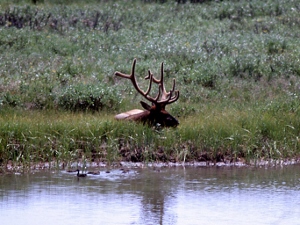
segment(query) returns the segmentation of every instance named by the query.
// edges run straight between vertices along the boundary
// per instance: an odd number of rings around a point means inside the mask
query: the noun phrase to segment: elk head
[[[161,65],[161,75],[160,79],[154,78],[150,70],[148,70],[148,76],[144,79],[149,80],[149,84],[148,88],[145,92],[141,90],[137,83],[135,76],[135,71],[136,59],[134,59],[132,67],[131,74],[126,74],[119,72],[115,72],[115,75],[123,78],[130,79],[135,89],[146,99],[152,103],[151,107],[148,103],[142,101],[140,102],[142,106],[145,110],[134,109],[124,113],[119,114],[114,117],[117,119],[123,119],[143,122],[144,124],[146,123],[152,126],[158,124],[165,127],[176,127],[179,123],[176,118],[169,114],[165,109],[166,105],[173,103],[178,100],[179,96],[179,91],[175,89],[175,79],[173,79],[173,85],[172,89],[168,92],[166,92],[164,84],[163,69],[163,62]],[[158,92],[155,98],[149,95],[153,82],[159,85]]]

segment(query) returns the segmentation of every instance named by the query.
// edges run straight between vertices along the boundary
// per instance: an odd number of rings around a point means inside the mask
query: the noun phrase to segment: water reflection
[[[21,175],[16,174],[0,176],[0,210],[1,224],[117,224],[288,224],[297,224],[300,213],[300,165],[279,168],[209,168],[205,167],[197,168],[188,167],[184,168],[138,169],[132,169],[127,173],[117,169],[107,173],[101,171],[100,175],[90,175],[85,178],[77,178],[75,173],[67,173],[63,171],[39,172],[33,174]]]

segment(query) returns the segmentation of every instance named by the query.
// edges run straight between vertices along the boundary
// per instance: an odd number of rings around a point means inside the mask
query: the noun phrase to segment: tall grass
[[[300,25],[299,15],[300,6],[297,1],[205,1],[201,4],[192,4],[190,0],[183,4],[178,4],[174,1],[163,1],[159,4],[152,1],[66,1],[37,1],[37,5],[29,1],[10,1],[0,0],[0,105],[1,123],[0,160],[2,165],[9,163],[48,161],[70,161],[86,159],[109,162],[121,160],[142,161],[190,161],[194,160],[229,161],[257,158],[272,159],[295,157],[299,155],[298,137],[299,133],[299,43]],[[171,114],[179,118],[180,124],[177,129],[156,130],[139,124],[113,121],[113,114],[133,108],[140,107],[138,103],[140,99],[129,82],[114,78],[114,71],[130,72],[132,60],[137,57],[136,70],[142,87],[147,87],[142,78],[149,68],[158,76],[161,61],[165,63],[166,87],[170,88],[173,78],[177,79],[177,87],[180,91],[180,99],[168,108]]]
[[[253,159],[288,159],[299,155],[299,105],[293,113],[290,108],[277,110],[276,103],[264,109],[261,105],[256,109],[235,109],[224,107],[216,107],[212,104],[199,114],[182,118],[180,126],[176,129],[168,129],[158,130],[131,122],[123,122],[115,121],[112,116],[101,113],[73,113],[57,111],[46,112],[42,111],[21,111],[15,112],[10,110],[3,112],[0,123],[1,127],[0,157],[2,165],[7,165],[12,161],[16,164],[46,162],[81,162],[86,159],[98,163],[103,162],[110,163],[120,161],[130,161],[137,162],[160,161],[167,162],[216,161],[233,162],[243,160],[249,161]]]

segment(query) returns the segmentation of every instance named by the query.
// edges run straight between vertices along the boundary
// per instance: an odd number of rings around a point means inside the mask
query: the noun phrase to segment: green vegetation
[[[59,1],[32,1],[28,0],[14,1],[0,0],[0,163],[3,169],[9,164],[15,166],[43,162],[71,162],[82,160],[109,163],[122,160],[147,162],[156,161],[186,162],[191,161],[220,161],[231,162],[255,159],[288,159],[300,157],[300,110],[300,65],[299,61],[300,51],[299,41],[300,33],[300,2],[291,0],[275,1],[141,1],[137,0],[125,1]],[[129,122],[120,122],[113,119],[114,114],[134,108],[139,108],[140,99],[130,82],[113,77],[115,71],[129,72],[133,58],[137,58],[136,71],[143,88],[147,85],[143,78],[149,68],[158,76],[161,62],[164,62],[167,89],[171,87],[172,79],[176,78],[180,99],[168,107],[168,111],[181,122],[177,129],[157,129]]]

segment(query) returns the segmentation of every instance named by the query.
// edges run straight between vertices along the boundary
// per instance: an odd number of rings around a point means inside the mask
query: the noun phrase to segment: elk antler
[[[160,99],[159,103],[163,103],[170,104],[178,100],[179,96],[179,92],[177,89],[175,92],[175,88],[176,82],[175,77],[173,80],[173,84],[172,89],[168,92],[167,93],[164,84],[164,76],[163,63],[162,61],[161,68],[161,75],[160,80],[155,78],[151,72],[152,71],[148,70],[148,76],[145,77],[145,79],[152,79],[155,83],[159,84],[160,89],[162,92],[161,101]],[[174,92],[174,96],[172,96],[173,94]]]
[[[146,92],[142,91],[139,87],[136,81],[135,75],[135,71],[136,59],[134,59],[132,67],[131,74],[126,74],[119,72],[115,72],[115,75],[121,77],[128,79],[130,79],[133,85],[137,91],[145,97],[148,95],[151,89],[152,83],[152,76],[149,77],[150,80],[149,85],[149,86]]]
[[[130,79],[132,83],[136,90],[148,100],[153,103],[156,104],[161,104],[165,105],[170,104],[178,100],[179,96],[179,91],[175,89],[175,79],[173,79],[173,85],[172,89],[168,92],[166,92],[165,87],[163,81],[163,64],[162,62],[161,69],[161,79],[159,80],[153,77],[153,75],[149,69],[148,72],[148,76],[144,78],[149,80],[149,85],[147,91],[145,91],[141,90],[137,83],[135,76],[135,71],[136,59],[134,59],[133,62],[132,67],[131,74],[126,74],[119,72],[115,72],[115,75],[121,77],[128,79]],[[149,96],[150,90],[151,92],[152,83],[153,81],[159,85],[158,93],[156,97],[153,97]]]

